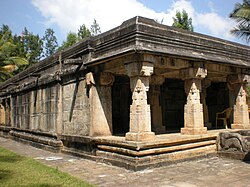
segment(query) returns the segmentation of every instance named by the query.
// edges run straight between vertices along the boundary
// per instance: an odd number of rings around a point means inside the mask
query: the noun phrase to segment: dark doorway
[[[212,82],[210,86],[207,88],[207,92],[206,103],[208,108],[209,118],[209,122],[212,123],[212,128],[215,129],[216,127],[216,113],[221,112],[228,108],[229,106],[229,91],[227,87],[227,84],[222,82]],[[220,128],[224,128],[222,122],[223,121],[218,121],[218,127]],[[230,123],[229,121],[228,123]]]
[[[129,77],[125,76],[115,76],[115,81],[112,87],[112,117],[113,131],[113,135],[123,135],[128,132],[129,132],[129,124],[130,106],[132,102],[132,95],[130,89],[130,82]]]
[[[166,128],[167,133],[168,132],[179,132],[180,128],[184,127],[184,106],[186,103],[186,95],[184,89],[184,81],[176,79],[166,79],[163,85],[162,84],[161,95],[161,100],[163,116],[163,124]]]

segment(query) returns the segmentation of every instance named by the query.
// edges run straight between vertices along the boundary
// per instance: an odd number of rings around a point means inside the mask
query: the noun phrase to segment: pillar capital
[[[162,85],[164,83],[165,79],[165,77],[164,76],[156,75],[152,75],[150,80],[150,84],[155,85]]]
[[[115,78],[113,74],[108,72],[102,72],[100,75],[99,84],[102,86],[112,86],[114,82]]]
[[[86,84],[90,86],[93,85],[95,85],[95,81],[93,75],[93,74],[94,73],[90,72],[86,74]]]
[[[232,75],[229,75],[227,78],[227,82],[232,85],[233,84],[239,84],[246,83],[250,82],[250,78],[249,75],[241,74],[236,74]]]
[[[202,67],[198,67],[196,68],[188,68],[180,70],[180,76],[183,80],[190,79],[204,79],[207,75],[207,69],[206,69]]]
[[[153,72],[154,67],[152,63],[148,62],[134,62],[126,64],[125,65],[125,66],[127,73],[129,77],[140,76],[150,76],[154,73]]]

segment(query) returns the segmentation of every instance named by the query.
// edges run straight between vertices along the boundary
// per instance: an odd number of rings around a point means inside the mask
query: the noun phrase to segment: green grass
[[[9,186],[13,187],[18,186],[23,186],[27,187],[31,186],[40,187],[71,186],[88,187],[93,186],[77,178],[71,176],[66,173],[61,172],[56,169],[47,166],[33,159],[18,155],[4,148],[0,147],[0,186],[4,186],[8,187]]]

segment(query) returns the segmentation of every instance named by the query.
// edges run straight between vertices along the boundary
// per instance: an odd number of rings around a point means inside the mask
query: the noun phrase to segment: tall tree
[[[22,41],[24,45],[24,49],[25,51],[28,55],[28,59],[31,64],[38,62],[41,59],[43,50],[43,42],[39,35],[35,35],[27,30],[27,28],[24,28],[24,31],[22,32],[21,41]]]
[[[28,61],[24,58],[18,57],[20,56],[15,56],[16,46],[13,42],[13,40],[12,35],[10,29],[6,29],[6,27],[2,27],[0,33],[0,82],[2,82],[11,77],[16,70],[21,66],[29,64],[28,63]]]
[[[67,35],[66,41],[63,41],[62,46],[59,47],[59,50],[62,50],[75,44],[78,40],[77,34],[73,32],[69,32]]]
[[[243,0],[243,2],[241,3],[236,3],[234,9],[230,14],[229,17],[236,21],[237,22],[237,26],[231,30],[231,33],[240,38],[241,38],[245,39],[249,44],[250,40],[250,0]]]
[[[177,11],[175,17],[173,17],[173,22],[172,26],[175,27],[183,29],[190,31],[193,31],[192,18],[189,18],[188,13],[184,10],[181,11],[183,12]]]
[[[91,34],[93,36],[95,36],[101,33],[101,30],[99,25],[96,20],[95,18],[93,22],[93,23],[90,28]]]
[[[77,34],[79,39],[83,39],[91,36],[91,32],[90,31],[85,25],[84,23],[83,26],[82,24],[78,30],[78,33]]]
[[[56,50],[58,46],[57,39],[55,35],[54,35],[55,33],[53,29],[49,28],[47,29],[46,29],[44,37],[42,38],[44,46],[43,45],[44,49],[44,57],[47,57],[53,54]]]

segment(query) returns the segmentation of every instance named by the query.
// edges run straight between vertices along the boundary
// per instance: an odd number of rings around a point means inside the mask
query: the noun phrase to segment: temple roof
[[[137,16],[124,22],[120,26],[94,37],[87,38],[64,50],[60,51],[28,68],[14,77],[1,84],[0,89],[4,88],[9,84],[26,78],[39,72],[44,71],[49,68],[57,65],[67,59],[74,59],[78,58],[82,60],[83,65],[90,66],[99,63],[105,63],[110,58],[117,56],[125,55],[129,53],[146,53],[159,55],[172,56],[185,59],[189,59],[193,61],[211,62],[215,63],[226,64],[233,66],[245,68],[249,68],[250,66],[249,58],[250,54],[250,47],[236,43],[205,35],[176,28],[157,23],[155,20]]]

